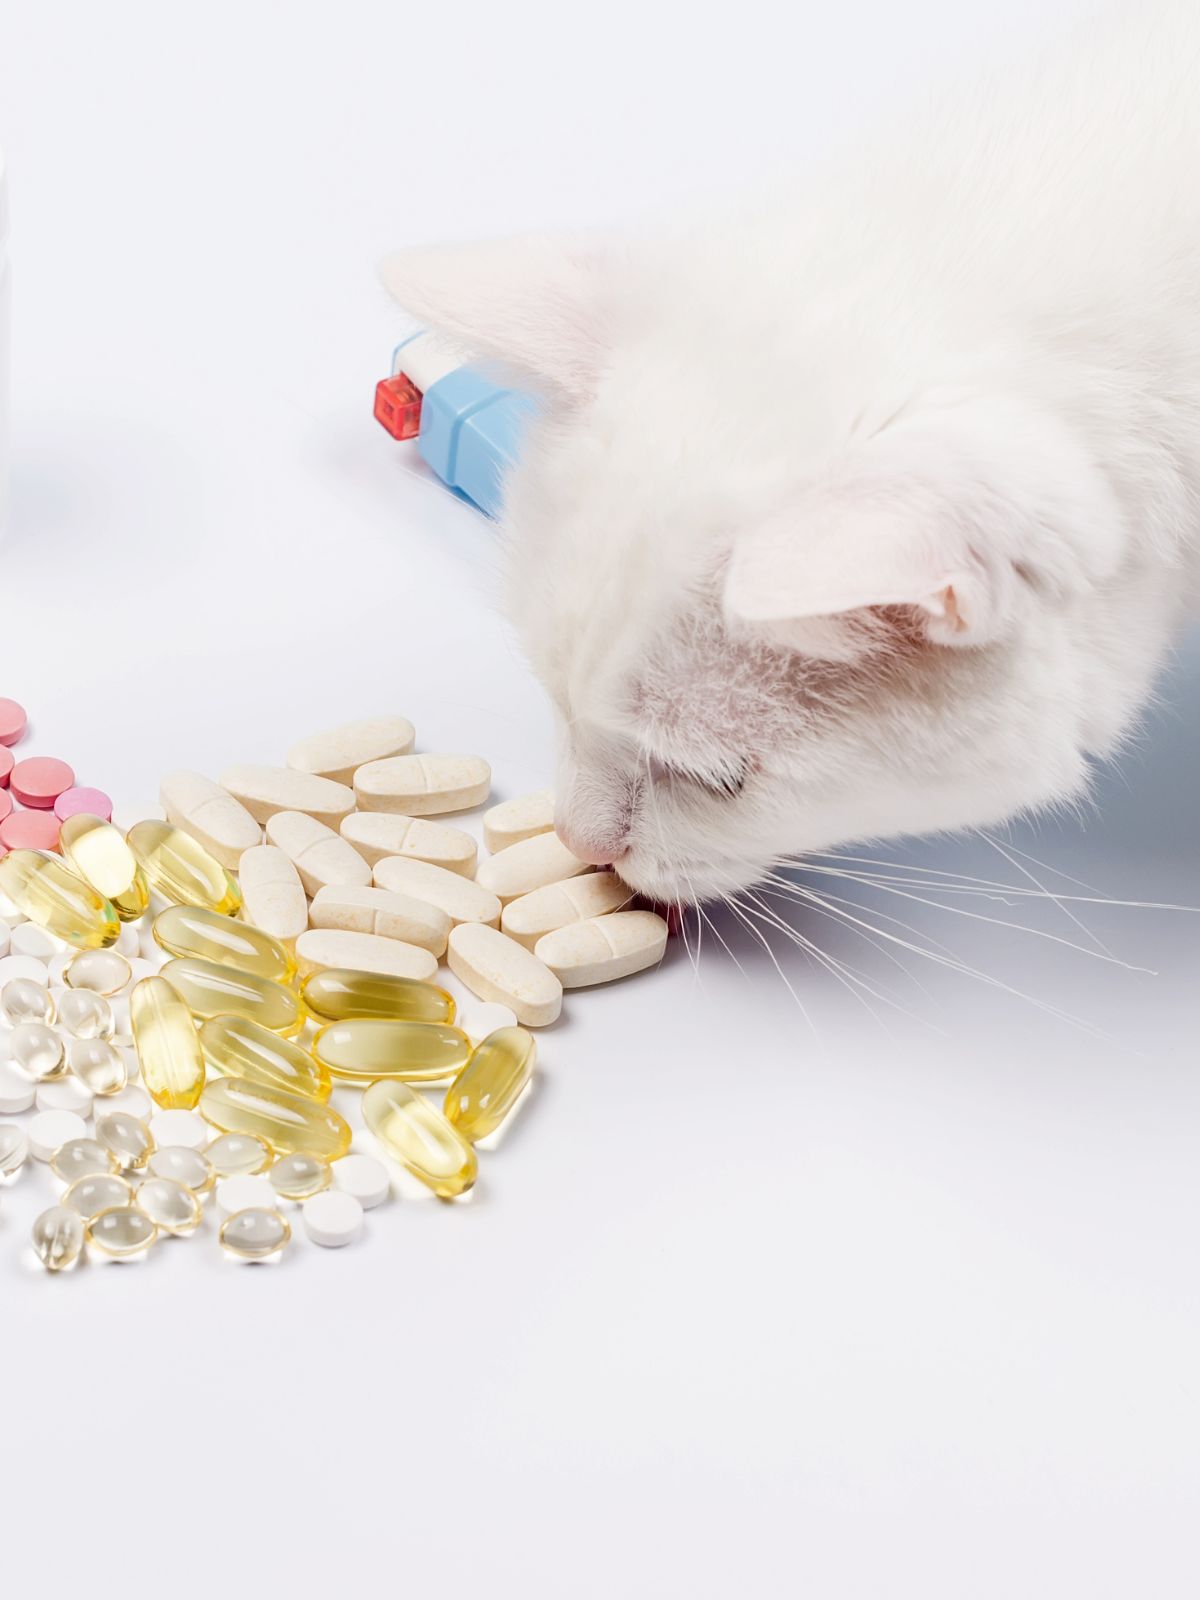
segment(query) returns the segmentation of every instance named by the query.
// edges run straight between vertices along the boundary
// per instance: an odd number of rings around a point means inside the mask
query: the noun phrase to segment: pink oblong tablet
[[[86,787],[72,787],[60,794],[54,802],[53,808],[55,816],[62,822],[75,815],[84,814],[95,816],[106,822],[112,821],[112,800],[102,790]]]
[[[10,699],[0,698],[0,744],[11,745],[19,741],[27,728],[27,717],[24,708],[18,703]]]
[[[48,757],[30,757],[16,763],[10,776],[10,784],[14,797],[24,805],[38,809],[50,809],[63,792],[75,785],[75,775],[71,767],[61,760]]]
[[[59,841],[59,822],[52,814],[44,811],[15,811],[0,824],[0,844],[9,850],[28,849],[57,851]]]
[[[8,788],[11,773],[15,760],[10,750],[6,745],[0,744],[0,788]]]

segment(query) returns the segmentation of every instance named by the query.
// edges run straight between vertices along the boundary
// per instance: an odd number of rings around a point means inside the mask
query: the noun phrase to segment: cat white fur
[[[1081,794],[1092,758],[1110,753],[1134,720],[1200,582],[1200,8],[1163,3],[1108,20],[1020,79],[993,82],[756,214],[648,240],[528,240],[401,253],[384,264],[384,281],[406,310],[508,368],[545,397],[545,410],[507,487],[508,601],[513,621],[562,719],[559,828],[573,846],[661,900],[704,898],[740,889],[781,859],[870,837],[980,825]]]

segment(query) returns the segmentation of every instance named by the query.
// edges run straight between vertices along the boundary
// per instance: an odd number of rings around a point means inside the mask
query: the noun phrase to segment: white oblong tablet
[[[395,855],[421,860],[467,877],[473,877],[478,853],[476,841],[464,830],[445,824],[384,812],[357,812],[342,820],[339,832],[372,866],[383,857]]]
[[[424,981],[432,979],[437,972],[438,960],[426,949],[394,939],[367,933],[318,928],[302,934],[295,942],[295,956],[300,977],[307,977],[316,972],[334,968],[342,968]]]
[[[334,1186],[357,1199],[364,1209],[374,1208],[388,1199],[391,1192],[390,1176],[384,1164],[371,1156],[354,1151],[333,1163],[331,1169]]]
[[[531,950],[544,935],[570,924],[619,911],[633,899],[634,891],[612,872],[600,871],[550,884],[512,900],[505,906],[501,920],[501,930]]]
[[[323,1247],[335,1248],[351,1244],[362,1234],[364,1222],[363,1206],[355,1196],[341,1189],[327,1189],[303,1201],[301,1210],[305,1230],[312,1242]]]
[[[199,842],[227,869],[237,871],[243,852],[261,843],[262,827],[245,807],[224,788],[200,773],[180,768],[164,776],[160,783],[160,799],[167,821]]]
[[[491,790],[491,766],[480,757],[463,755],[422,754],[396,757],[363,765],[355,774],[354,789],[360,808],[365,811],[398,812],[413,818],[469,809],[484,802]]]
[[[30,1121],[26,1129],[31,1151],[35,1158],[48,1163],[60,1147],[70,1140],[86,1138],[88,1134],[87,1124],[83,1117],[75,1112],[59,1110],[39,1111]]]
[[[93,1107],[93,1094],[78,1078],[68,1076],[63,1078],[41,1082],[36,1087],[35,1103],[38,1111],[68,1111],[85,1118],[90,1115]]]
[[[33,1081],[4,1060],[0,1065],[0,1115],[17,1115],[29,1110],[34,1106],[37,1086]]]
[[[402,857],[388,857],[376,862],[373,875],[376,886],[427,901],[447,914],[454,923],[479,922],[495,927],[499,924],[501,909],[499,898],[483,886],[438,866]]]
[[[552,830],[554,825],[554,792],[546,789],[500,803],[486,812],[482,820],[484,843],[490,852],[497,853],[512,845],[532,837]]]
[[[668,933],[667,922],[656,913],[648,911],[622,911],[565,926],[542,937],[536,944],[534,953],[561,981],[564,988],[584,987],[625,977],[658,964],[665,951]]]
[[[46,964],[63,948],[49,934],[35,923],[27,922],[19,925],[11,931],[9,938],[9,952],[14,955],[28,957]]]
[[[309,913],[310,926],[315,929],[333,929],[380,936],[418,946],[438,958],[444,953],[451,924],[449,915],[436,906],[415,897],[372,886],[348,885],[331,885],[320,890],[313,900]]]
[[[158,1148],[183,1147],[193,1150],[203,1150],[209,1142],[213,1130],[198,1113],[188,1110],[168,1109],[156,1111],[149,1119],[148,1126]]]
[[[562,983],[538,957],[494,928],[480,924],[464,923],[451,930],[446,960],[452,972],[480,998],[508,1006],[522,1024],[533,1027],[544,1026],[555,1021],[561,1012]]]
[[[295,865],[286,853],[275,845],[258,845],[243,854],[239,869],[239,884],[243,899],[243,918],[249,924],[283,941],[292,941],[308,927],[308,904],[304,886]]]
[[[0,958],[0,991],[10,981],[17,978],[24,978],[46,987],[50,980],[50,974],[46,963],[32,957],[14,954]],[[64,966],[78,954],[74,948],[51,958],[56,962],[60,962]]]
[[[370,884],[372,870],[351,845],[331,829],[313,818],[299,812],[283,811],[271,817],[265,826],[269,844],[282,850],[295,866],[305,891],[313,896],[323,887],[335,884]]]
[[[220,783],[255,819],[264,824],[277,813],[283,811],[303,813],[335,829],[343,818],[355,809],[354,793],[349,787],[324,778],[286,768],[250,765],[225,768],[220,777]]]
[[[405,754],[412,750],[415,738],[414,726],[405,717],[391,716],[353,721],[301,740],[288,751],[286,762],[288,767],[350,786],[357,768],[373,761]]]
[[[265,1175],[239,1174],[219,1179],[214,1193],[218,1210],[224,1215],[230,1215],[242,1210],[261,1208],[272,1210],[277,1209],[278,1197],[273,1186]]]
[[[551,832],[539,834],[514,844],[481,862],[476,873],[476,881],[491,889],[504,903],[537,889],[594,870],[590,864],[578,858]]]

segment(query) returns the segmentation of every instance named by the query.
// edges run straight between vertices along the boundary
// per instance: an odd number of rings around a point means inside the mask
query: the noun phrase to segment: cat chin
[[[617,865],[620,876],[646,900],[661,906],[688,906],[721,901],[761,881],[770,869],[771,862],[748,863],[744,860],[662,861],[634,849]]]

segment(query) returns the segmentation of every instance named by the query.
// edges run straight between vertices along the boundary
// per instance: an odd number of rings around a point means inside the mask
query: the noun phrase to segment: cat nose
[[[573,827],[556,824],[556,831],[559,838],[578,859],[597,867],[611,867],[627,853],[623,842],[603,841],[589,837]]]

